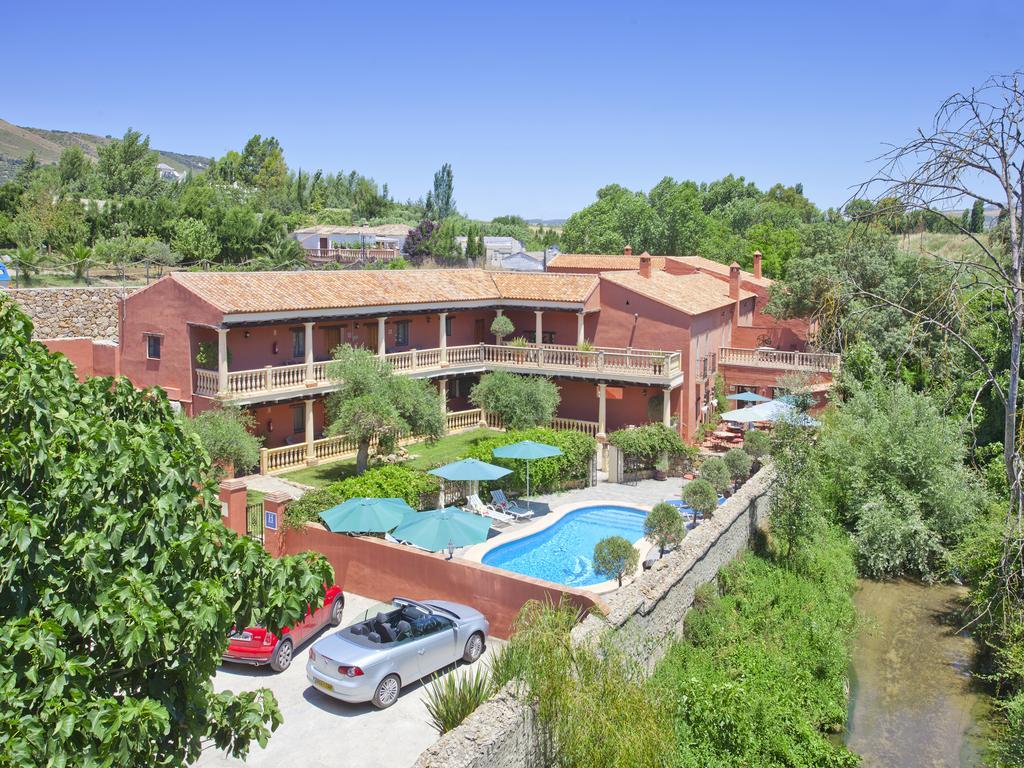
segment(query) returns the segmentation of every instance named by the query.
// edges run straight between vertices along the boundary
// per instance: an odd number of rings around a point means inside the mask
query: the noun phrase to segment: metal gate
[[[261,500],[260,502],[250,503],[246,504],[246,534],[250,537],[255,539],[262,544],[264,540],[264,505]]]
[[[622,484],[637,485],[640,473],[645,467],[643,458],[635,455],[628,455],[620,452],[619,455],[622,463],[621,472],[621,480]]]

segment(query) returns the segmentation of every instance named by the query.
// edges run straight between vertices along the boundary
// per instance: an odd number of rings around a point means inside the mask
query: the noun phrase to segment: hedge
[[[284,521],[285,527],[301,527],[305,522],[318,521],[319,513],[351,498],[364,497],[387,498],[402,498],[415,509],[419,506],[421,495],[432,492],[436,495],[439,485],[438,478],[423,472],[399,465],[389,465],[368,470],[360,475],[348,478],[307,493],[287,506]]]
[[[548,428],[539,427],[525,430],[510,431],[476,444],[469,453],[470,457],[512,469],[514,473],[496,481],[482,484],[485,489],[498,488],[523,493],[526,489],[526,461],[493,457],[494,448],[526,440],[531,440],[560,448],[564,455],[529,461],[531,492],[547,492],[572,487],[587,480],[597,444],[594,438],[582,432],[571,430],[556,431]]]
[[[654,468],[664,453],[673,456],[685,455],[692,458],[697,453],[697,449],[684,443],[676,431],[660,423],[654,423],[617,430],[611,433],[608,438],[609,443],[620,449],[624,454],[637,457],[643,460],[647,468]]]

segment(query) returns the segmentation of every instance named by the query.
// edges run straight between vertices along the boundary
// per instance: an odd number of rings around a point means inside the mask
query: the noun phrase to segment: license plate
[[[314,678],[314,685],[325,690],[332,691],[333,689],[333,685],[317,678]]]

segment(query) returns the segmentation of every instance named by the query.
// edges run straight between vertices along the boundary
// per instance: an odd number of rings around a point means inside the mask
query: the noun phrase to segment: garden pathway
[[[299,498],[306,492],[313,489],[311,487],[283,479],[278,476],[254,474],[239,478],[246,482],[248,489],[266,494],[273,492],[282,492],[294,500]]]

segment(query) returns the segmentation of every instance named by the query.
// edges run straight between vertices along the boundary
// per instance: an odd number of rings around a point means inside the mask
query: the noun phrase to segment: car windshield
[[[369,619],[375,618],[379,613],[388,614],[399,609],[399,605],[389,602],[383,602],[373,605],[365,611],[358,615],[345,626],[350,626],[367,621]]]

